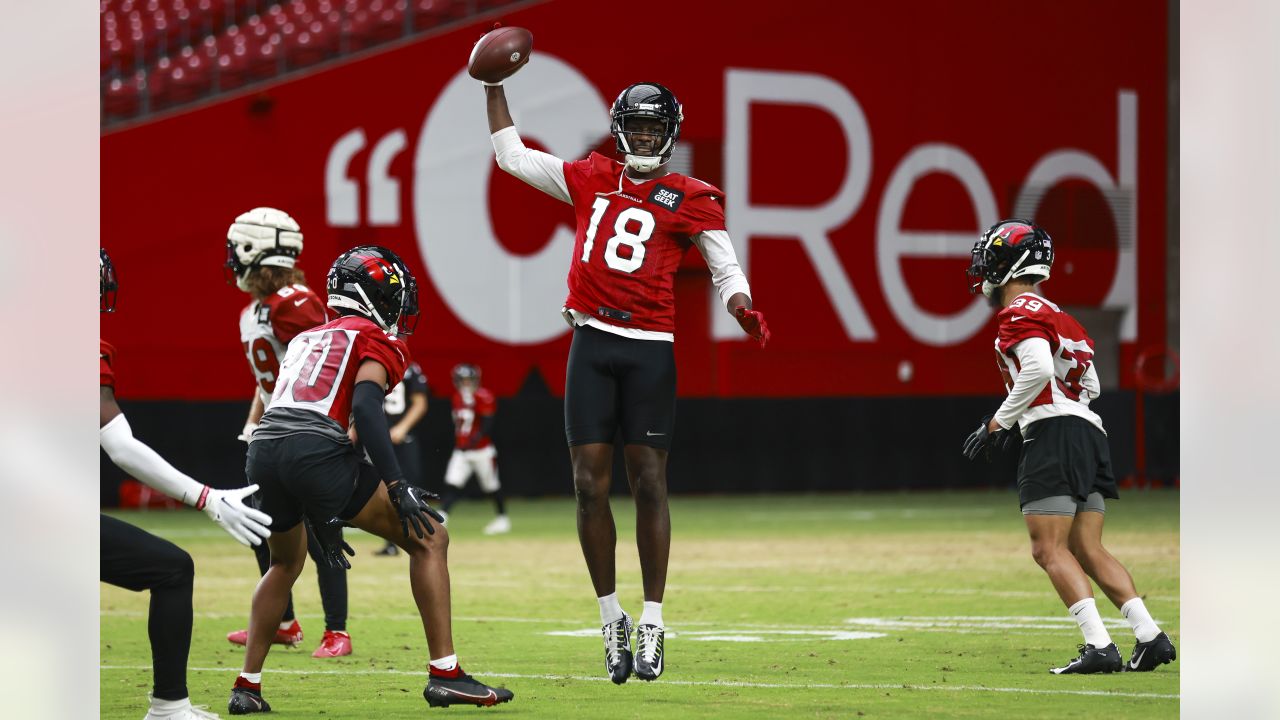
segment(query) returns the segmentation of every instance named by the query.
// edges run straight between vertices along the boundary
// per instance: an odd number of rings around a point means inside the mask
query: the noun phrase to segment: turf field
[[[515,701],[497,708],[430,710],[422,698],[426,663],[425,639],[408,589],[406,557],[374,557],[381,541],[358,532],[348,538],[357,551],[350,577],[353,656],[327,661],[309,657],[324,629],[313,569],[308,564],[294,595],[306,638],[302,649],[273,648],[264,676],[264,693],[279,718],[418,718],[427,713],[531,718],[1170,717],[1178,714],[1178,662],[1147,674],[1053,677],[1046,670],[1073,657],[1080,634],[1033,560],[1012,492],[673,498],[673,552],[664,615],[668,625],[666,669],[660,681],[614,686],[604,678],[597,606],[577,544],[571,500],[511,501],[512,535],[486,538],[479,531],[491,515],[488,504],[459,504],[450,522],[455,642],[465,669],[515,691]],[[117,514],[184,547],[196,558],[195,627],[188,680],[194,701],[222,714],[243,653],[223,637],[244,624],[257,574],[253,556],[198,512],[184,511]],[[1179,639],[1178,493],[1131,492],[1110,507],[1106,539],[1112,552],[1131,569],[1149,609],[1176,644]],[[144,714],[150,679],[145,597],[101,585],[101,717],[135,720]],[[642,600],[629,498],[614,498],[619,534],[619,593],[625,609],[638,617]],[[1099,605],[1126,660],[1134,640],[1119,612],[1098,593]]]

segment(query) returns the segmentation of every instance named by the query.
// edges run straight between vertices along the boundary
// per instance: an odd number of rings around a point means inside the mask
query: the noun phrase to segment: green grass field
[[[1009,492],[673,498],[673,547],[664,615],[668,625],[666,671],[658,682],[614,686],[604,678],[597,606],[577,544],[571,500],[512,501],[513,534],[486,538],[479,531],[491,514],[485,503],[459,504],[450,520],[454,634],[461,661],[469,672],[513,689],[515,702],[492,709],[457,708],[432,711],[422,699],[427,649],[407,582],[407,559],[372,556],[381,541],[356,531],[348,538],[357,551],[350,577],[350,629],[355,651],[350,657],[320,661],[309,657],[323,631],[321,607],[310,563],[294,591],[306,640],[300,649],[273,648],[264,675],[264,693],[278,718],[418,718],[430,713],[531,718],[1169,717],[1178,715],[1179,663],[1145,674],[1053,677],[1046,669],[1073,657],[1080,634],[1031,556],[1015,497]],[[224,635],[244,626],[257,573],[252,555],[199,513],[186,511],[116,514],[186,548],[196,558],[195,628],[188,679],[193,701],[221,714],[243,655]],[[1179,510],[1176,492],[1132,492],[1109,506],[1107,544],[1132,573],[1151,613],[1177,644],[1179,637]],[[144,714],[150,677],[146,624],[147,596],[101,585],[101,717],[135,720]],[[617,497],[619,592],[624,608],[638,617],[642,596],[629,498]],[[1099,607],[1126,659],[1134,638],[1118,612],[1099,592]]]

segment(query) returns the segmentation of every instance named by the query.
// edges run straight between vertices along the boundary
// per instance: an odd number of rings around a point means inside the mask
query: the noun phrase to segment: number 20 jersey
[[[1031,423],[1051,417],[1068,415],[1082,417],[1105,433],[1101,418],[1088,407],[1090,401],[1099,395],[1096,369],[1092,368],[1093,342],[1081,324],[1055,304],[1033,293],[1024,293],[997,314],[998,334],[995,345],[998,364],[1007,390],[1011,390],[1021,368],[1014,349],[1018,343],[1031,338],[1042,338],[1048,342],[1052,356],[1054,376],[1034,399],[1018,423],[1024,430]]]
[[[576,216],[575,248],[568,277],[567,307],[615,326],[661,332],[674,333],[674,276],[693,236],[707,230],[725,230],[722,191],[697,179],[674,173],[637,184],[622,176],[624,165],[594,152],[583,160],[564,163],[564,175]]]
[[[410,359],[409,350],[403,341],[389,335],[371,321],[361,317],[344,316],[296,336],[289,344],[269,407],[254,434],[254,440],[282,437],[300,432],[324,435],[344,443],[349,442],[346,433],[351,420],[352,404],[358,369],[365,360],[373,360],[385,367],[388,377],[384,395],[401,382]]]

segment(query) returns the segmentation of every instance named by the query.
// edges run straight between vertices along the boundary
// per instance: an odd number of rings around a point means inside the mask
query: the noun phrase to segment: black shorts
[[[1106,435],[1086,419],[1073,416],[1059,416],[1034,422],[1025,430],[1018,470],[1018,488],[1020,505],[1050,497],[1069,496],[1079,503],[1085,503],[1091,493],[1097,492],[1105,498],[1118,499],[1117,486],[1112,471],[1108,441]]]
[[[620,427],[624,443],[645,445],[667,450],[671,445],[675,418],[676,372],[673,343],[659,340],[643,340],[624,337],[589,326],[575,328],[567,366],[565,406],[565,432],[569,446],[591,443],[613,443]]]
[[[258,439],[250,443],[246,467],[248,482],[259,485],[260,509],[272,517],[271,530],[276,533],[289,530],[301,521],[304,514],[316,522],[326,522],[334,517],[347,521],[356,515],[371,498],[380,480],[377,471],[358,454],[354,447],[317,434],[299,433],[285,437]]]

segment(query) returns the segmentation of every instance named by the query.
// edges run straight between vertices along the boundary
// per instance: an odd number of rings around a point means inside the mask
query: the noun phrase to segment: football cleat
[[[637,627],[636,642],[636,654],[634,660],[634,670],[637,677],[642,680],[651,681],[656,679],[663,673],[664,628],[649,624],[642,624]]]
[[[303,640],[303,632],[296,618],[288,629],[278,629],[272,643],[295,647],[299,646]],[[227,635],[227,640],[235,645],[247,645],[247,629],[232,632]]]
[[[162,710],[156,707],[157,701],[151,697],[151,707],[143,720],[220,720],[220,716],[207,710],[207,706],[191,706],[189,698],[180,701],[180,707],[168,710]],[[162,704],[179,704],[168,701],[158,701]]]
[[[238,685],[233,688],[228,705],[228,712],[233,715],[238,715],[267,712],[271,712],[271,707],[262,696],[260,690]]]
[[[632,671],[633,663],[633,657],[630,642],[630,637],[633,626],[631,617],[624,612],[623,617],[616,621],[602,626],[605,648],[605,659],[606,671],[613,683],[622,684],[626,682]]]
[[[504,515],[499,515],[487,524],[483,530],[483,535],[491,535],[509,533],[511,529],[511,522],[508,516]]]
[[[312,658],[329,658],[350,655],[352,651],[352,643],[348,633],[341,631],[333,631],[325,630],[322,642],[312,654]]]
[[[1124,671],[1129,672],[1147,672],[1155,670],[1159,665],[1169,663],[1176,658],[1176,649],[1166,634],[1162,632],[1150,641],[1145,643],[1140,642],[1136,644],[1130,661],[1125,664]]]
[[[374,555],[381,556],[396,556],[399,552],[399,548],[393,543],[389,542],[381,549],[374,552]]]
[[[1113,643],[1103,648],[1099,649],[1090,644],[1078,645],[1080,655],[1063,667],[1049,669],[1052,674],[1087,674],[1120,672],[1124,664],[1117,647]]]
[[[487,707],[512,700],[515,694],[504,688],[493,688],[482,683],[463,672],[459,666],[456,670],[457,677],[446,677],[432,673],[423,694],[430,707],[446,707],[459,704]]]

